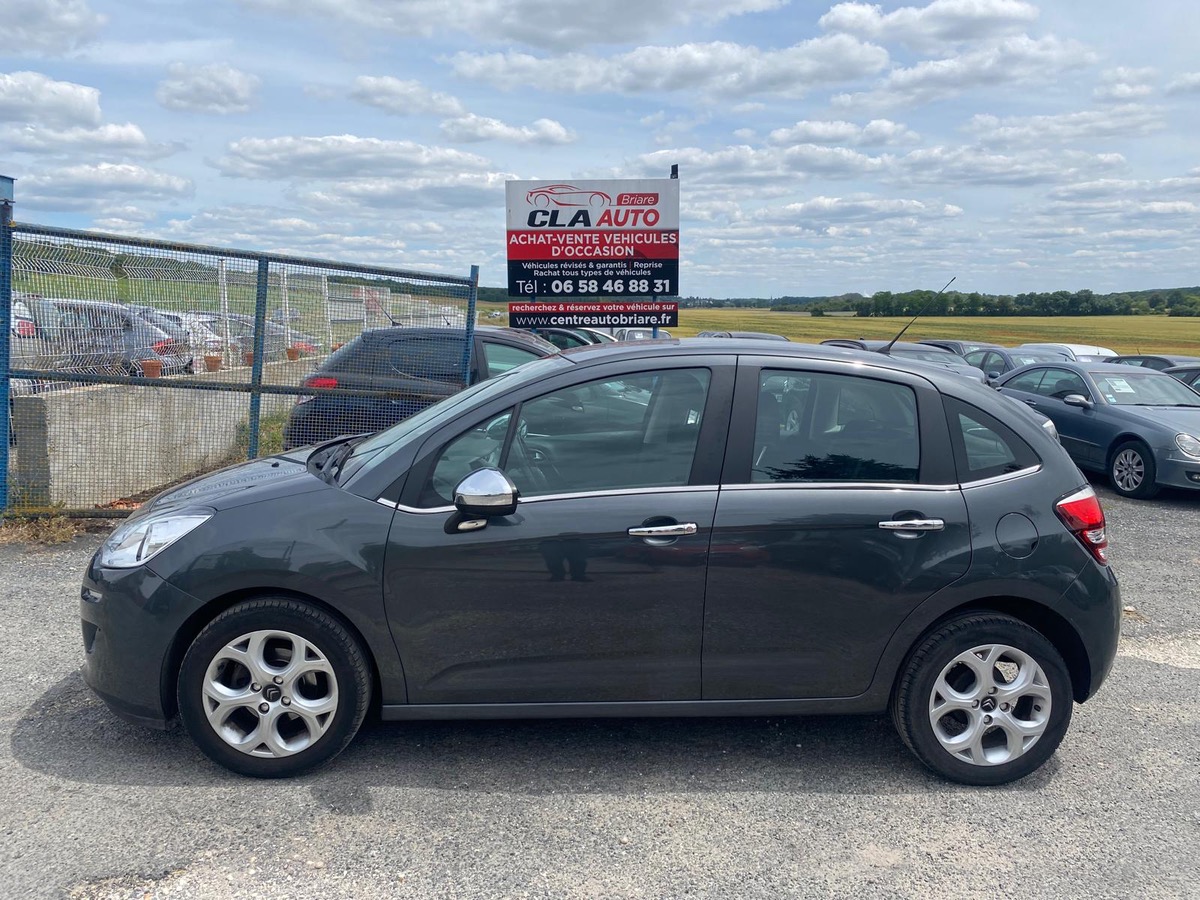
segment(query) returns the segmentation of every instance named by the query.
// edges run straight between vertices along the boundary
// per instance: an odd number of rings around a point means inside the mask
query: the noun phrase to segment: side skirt
[[[381,706],[381,718],[386,721],[417,720],[648,717],[693,717],[858,714],[882,714],[886,708],[886,699],[881,703],[877,697],[861,696],[849,698],[685,701],[512,703],[480,704],[410,704]]]

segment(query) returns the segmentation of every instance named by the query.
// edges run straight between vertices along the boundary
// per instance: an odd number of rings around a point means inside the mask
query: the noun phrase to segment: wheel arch
[[[927,636],[948,621],[969,613],[990,612],[1008,615],[1036,629],[1051,642],[1062,657],[1070,675],[1075,702],[1082,702],[1091,695],[1092,670],[1090,657],[1078,632],[1066,618],[1043,604],[1024,598],[1009,596],[993,596],[971,600],[946,611],[928,623],[912,641],[892,676],[891,691],[893,695],[904,673],[907,660]]]
[[[1126,442],[1135,441],[1147,447],[1153,454],[1153,449],[1144,437],[1134,432],[1123,431],[1112,440],[1107,448],[1105,456],[1105,470],[1108,471],[1111,467],[1112,462],[1116,449]]]
[[[168,722],[178,716],[177,685],[184,656],[195,639],[207,625],[224,612],[240,602],[257,598],[277,597],[295,600],[315,607],[338,621],[357,641],[369,665],[372,683],[372,698],[368,715],[377,714],[382,696],[380,672],[374,649],[358,627],[339,610],[317,597],[294,590],[270,587],[241,588],[212,599],[193,612],[177,629],[164,660],[160,683],[160,694],[164,717]]]

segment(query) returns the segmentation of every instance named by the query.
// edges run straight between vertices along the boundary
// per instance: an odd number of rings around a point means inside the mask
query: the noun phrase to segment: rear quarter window
[[[988,413],[962,401],[947,397],[944,401],[960,483],[977,481],[1019,471],[1040,464],[1040,459],[1032,448],[1010,428]]]

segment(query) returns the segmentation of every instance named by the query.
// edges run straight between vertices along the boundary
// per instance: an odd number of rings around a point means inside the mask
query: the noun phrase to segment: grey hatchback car
[[[309,770],[345,749],[372,708],[385,720],[502,718],[890,713],[903,741],[927,767],[954,781],[983,785],[1008,783],[1037,769],[1060,745],[1077,703],[1096,693],[1117,654],[1120,608],[1099,501],[1061,446],[1013,402],[950,372],[835,348],[735,339],[600,344],[532,362],[461,392],[374,436],[339,440],[212,473],[159,495],[118,527],[97,552],[84,577],[81,603],[86,681],[120,717],[160,728],[176,717],[210,758],[243,775],[278,778]]]

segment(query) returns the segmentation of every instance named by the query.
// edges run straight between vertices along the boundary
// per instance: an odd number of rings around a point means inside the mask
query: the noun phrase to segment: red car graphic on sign
[[[611,196],[605,192],[593,190],[585,190],[569,184],[551,184],[527,192],[527,202],[539,208],[547,208],[552,205],[560,207],[589,207],[597,209],[611,205]]]

